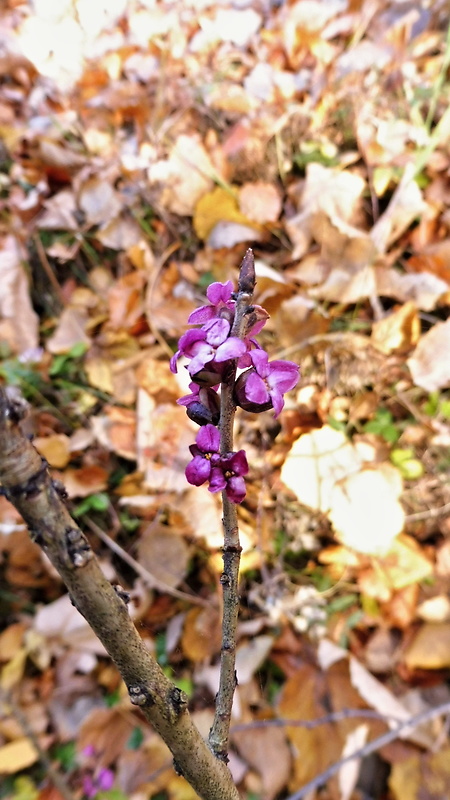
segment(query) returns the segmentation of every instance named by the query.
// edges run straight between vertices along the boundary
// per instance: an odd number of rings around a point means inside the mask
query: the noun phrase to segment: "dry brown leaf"
[[[329,723],[326,723],[310,730],[301,726],[284,728],[292,747],[294,756],[293,773],[290,783],[290,788],[295,789],[311,780],[322,772],[332,763],[338,760],[342,751],[343,743],[338,727]],[[294,675],[285,682],[278,707],[279,715],[284,719],[291,720],[315,720],[324,715],[324,707],[320,701],[320,697],[324,690],[322,678],[316,669],[308,665],[304,665]]]
[[[70,231],[79,231],[79,226],[77,220],[77,208],[75,196],[71,189],[64,189],[44,202],[44,210],[38,220],[38,228],[42,229]]]
[[[389,780],[389,787],[393,795],[394,800],[427,800],[442,799],[447,798],[450,784],[450,748],[448,744],[437,752],[414,754],[393,764]]]
[[[12,352],[19,355],[36,349],[38,344],[38,318],[31,305],[29,285],[23,264],[26,260],[26,253],[14,236],[8,234],[1,243],[0,256],[0,337],[8,342],[11,348]]]
[[[147,569],[159,580],[173,588],[177,588],[185,578],[189,561],[189,549],[184,539],[165,525],[152,523],[142,531],[138,545],[139,563]]]
[[[209,659],[220,651],[221,643],[221,635],[220,616],[218,610],[212,606],[205,608],[192,608],[188,613],[185,620],[181,642],[182,649],[185,656],[195,663],[199,663]]]
[[[183,134],[178,137],[167,160],[157,162],[148,169],[148,176],[151,184],[160,184],[163,188],[160,200],[161,204],[171,212],[185,216],[193,214],[196,205],[200,198],[212,189],[214,184],[213,178],[218,174],[206,150],[200,140],[199,134],[187,135]]]
[[[86,332],[86,327],[88,320],[88,313],[84,308],[69,306],[62,311],[56,330],[53,334],[47,341],[46,345],[48,352],[56,355],[68,353],[75,344],[83,343],[87,347],[91,344],[91,339]]]
[[[414,383],[427,391],[432,392],[450,385],[450,319],[445,322],[437,323],[426,333],[422,336],[413,354],[407,361]]]
[[[155,490],[183,491],[186,489],[185,468],[191,457],[188,449],[195,437],[192,425],[188,419],[183,408],[171,403],[158,403],[142,388],[138,391],[137,418],[137,455],[138,467],[144,474],[145,486]]]
[[[377,349],[386,354],[394,352],[406,352],[416,345],[419,339],[420,333],[420,321],[416,305],[412,302],[408,302],[392,313],[380,320],[373,323],[371,338],[373,344]]]
[[[93,431],[100,444],[124,458],[131,460],[136,460],[136,414],[133,410],[129,409],[110,406],[105,406],[103,414],[91,417],[91,423]]]
[[[450,667],[450,623],[446,622],[427,622],[421,626],[404,653],[404,659],[406,666],[410,669],[445,669]]]
[[[64,471],[63,476],[64,485],[70,498],[81,497],[85,497],[91,494],[103,491],[107,488],[108,472],[101,466],[92,465],[77,469],[69,468]]]
[[[417,183],[414,179],[415,169],[414,164],[408,164],[400,182],[391,199],[387,208],[377,221],[371,231],[370,236],[379,253],[385,253],[388,248],[404,233],[414,220],[426,211],[426,205],[423,199],[422,193]]]
[[[92,177],[83,183],[78,193],[78,203],[85,216],[86,223],[90,226],[105,224],[115,217],[118,216],[122,208],[122,203],[118,195],[115,191],[110,181],[97,177]]]
[[[22,645],[24,634],[27,629],[27,625],[23,622],[18,622],[10,625],[0,633],[0,662],[8,662],[18,653]]]
[[[112,708],[97,708],[82,722],[77,739],[77,749],[81,755],[86,748],[94,748],[95,754],[95,766],[108,766],[113,764],[116,760],[126,749],[126,745],[133,731],[139,723],[136,717],[132,712],[126,700]]]
[[[47,437],[35,437],[33,443],[36,448],[48,462],[50,466],[59,469],[66,467],[70,459],[70,441],[69,437],[63,434],[53,434]]]
[[[337,537],[343,544],[360,552],[375,555],[382,555],[391,550],[396,536],[402,531],[405,517],[399,498],[402,491],[402,480],[400,472],[388,462],[372,468],[363,469],[336,482],[331,493],[329,516]]]
[[[249,219],[261,224],[263,224],[276,221],[281,213],[281,198],[277,187],[270,183],[259,181],[254,183],[246,183],[239,191],[239,206],[242,213]]]
[[[125,216],[116,216],[110,222],[95,233],[95,238],[105,246],[115,250],[126,250],[138,244],[142,238],[143,234],[138,224],[131,217]]]
[[[287,784],[290,776],[292,758],[284,730],[272,727],[267,727],[253,730],[237,732],[232,735],[232,740],[244,760],[261,775],[264,800],[273,800]]]

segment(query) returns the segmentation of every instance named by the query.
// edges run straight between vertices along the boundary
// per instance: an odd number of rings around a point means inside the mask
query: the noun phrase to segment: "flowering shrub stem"
[[[214,720],[209,737],[210,747],[217,757],[226,762],[228,761],[229,731],[233,698],[236,685],[235,663],[239,600],[238,582],[241,550],[236,506],[223,490],[222,495],[224,540],[223,555],[224,569],[221,579],[223,591],[222,639],[219,688],[216,698],[216,706]],[[239,290],[236,297],[235,316],[230,335],[243,339],[247,323],[247,312],[250,307],[255,283],[255,277],[253,253],[249,249],[244,258],[240,271]],[[221,384],[221,399],[219,429],[220,433],[220,452],[224,454],[233,451],[233,426],[236,407],[233,396],[236,374],[237,360],[230,363],[225,375],[226,379]]]

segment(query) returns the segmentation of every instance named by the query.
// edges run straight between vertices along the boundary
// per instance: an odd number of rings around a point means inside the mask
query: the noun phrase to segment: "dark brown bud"
[[[255,288],[256,279],[253,250],[249,248],[245,254],[240,267],[238,283],[238,292],[252,295]]]

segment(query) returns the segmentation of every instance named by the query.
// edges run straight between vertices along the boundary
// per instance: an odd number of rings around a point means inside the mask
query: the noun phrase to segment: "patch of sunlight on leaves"
[[[112,790],[98,792],[95,796],[95,800],[128,800],[127,796],[119,789],[110,789]]]

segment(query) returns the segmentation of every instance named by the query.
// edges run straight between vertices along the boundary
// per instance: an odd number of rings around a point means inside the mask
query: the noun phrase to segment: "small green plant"
[[[401,432],[390,411],[384,408],[379,408],[375,413],[374,418],[366,423],[363,428],[364,431],[368,433],[372,433],[382,437],[387,442],[394,445],[398,440],[401,434]]]

